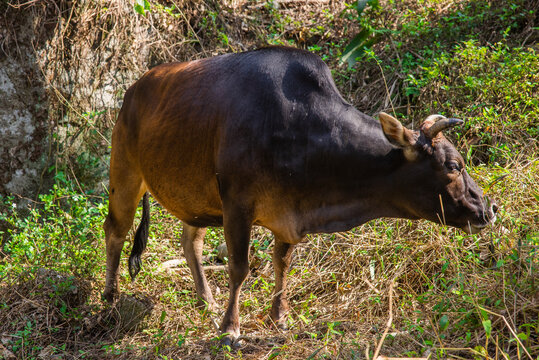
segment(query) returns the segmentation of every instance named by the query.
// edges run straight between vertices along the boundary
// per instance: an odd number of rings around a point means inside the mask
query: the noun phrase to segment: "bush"
[[[422,108],[417,113],[425,116],[431,113],[439,112],[464,118],[466,122],[462,145],[468,148],[468,155],[480,162],[505,164],[512,161],[519,155],[530,155],[536,152],[539,133],[539,59],[534,49],[510,48],[502,42],[489,46],[481,46],[475,41],[471,40],[458,45],[450,52],[445,52],[433,62],[422,68],[422,74],[416,77],[408,76],[407,83],[417,88],[420,94],[418,100]]]
[[[3,210],[0,214],[0,220],[7,224],[4,236],[5,239],[2,250],[6,257],[0,261],[0,274],[6,274],[15,275],[21,272],[42,267],[82,276],[92,276],[99,265],[98,256],[101,251],[104,237],[102,229],[102,224],[106,214],[107,202],[101,197],[92,197],[78,193],[66,185],[55,184],[48,194],[40,195],[38,202],[31,202],[25,207],[18,210],[16,199],[12,196],[0,197],[0,206]]]

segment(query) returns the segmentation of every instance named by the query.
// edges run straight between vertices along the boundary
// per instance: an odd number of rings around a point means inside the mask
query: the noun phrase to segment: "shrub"
[[[39,202],[31,202],[24,208],[18,209],[16,199],[12,196],[0,197],[0,207],[3,208],[0,214],[0,220],[7,224],[4,236],[5,238],[2,250],[5,254],[5,258],[0,261],[0,274],[8,274],[13,275],[32,268],[43,267],[82,276],[90,276],[94,274],[98,263],[98,254],[102,248],[99,244],[104,240],[102,226],[108,203],[99,197],[92,197],[78,193],[66,185],[55,184],[48,194],[39,195]]]
[[[471,40],[458,45],[450,52],[445,52],[429,65],[423,68],[421,76],[417,77],[408,76],[407,82],[418,89],[420,94],[418,100],[423,108],[417,112],[425,115],[436,112],[463,117],[466,121],[463,145],[468,148],[469,155],[479,161],[503,164],[510,162],[518,155],[529,155],[535,153],[539,134],[539,59],[534,49],[511,48],[502,42],[489,46],[481,46],[475,41]]]

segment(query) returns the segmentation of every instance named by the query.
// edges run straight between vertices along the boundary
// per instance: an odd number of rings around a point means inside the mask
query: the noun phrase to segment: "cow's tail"
[[[141,255],[145,249],[147,245],[149,230],[150,213],[149,196],[147,191],[143,197],[143,205],[142,216],[141,221],[138,227],[134,237],[134,241],[131,253],[129,259],[129,273],[133,281],[139,272],[141,268]]]

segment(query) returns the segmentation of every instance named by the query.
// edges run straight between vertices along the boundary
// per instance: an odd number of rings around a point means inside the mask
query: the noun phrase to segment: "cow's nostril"
[[[481,194],[476,191],[472,190],[469,190],[470,197],[474,200],[477,200],[481,198]]]

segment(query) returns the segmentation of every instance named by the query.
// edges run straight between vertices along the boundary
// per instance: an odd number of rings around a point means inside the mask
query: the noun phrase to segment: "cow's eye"
[[[461,168],[458,162],[454,161],[449,161],[444,165],[451,171],[460,171],[461,169]]]

